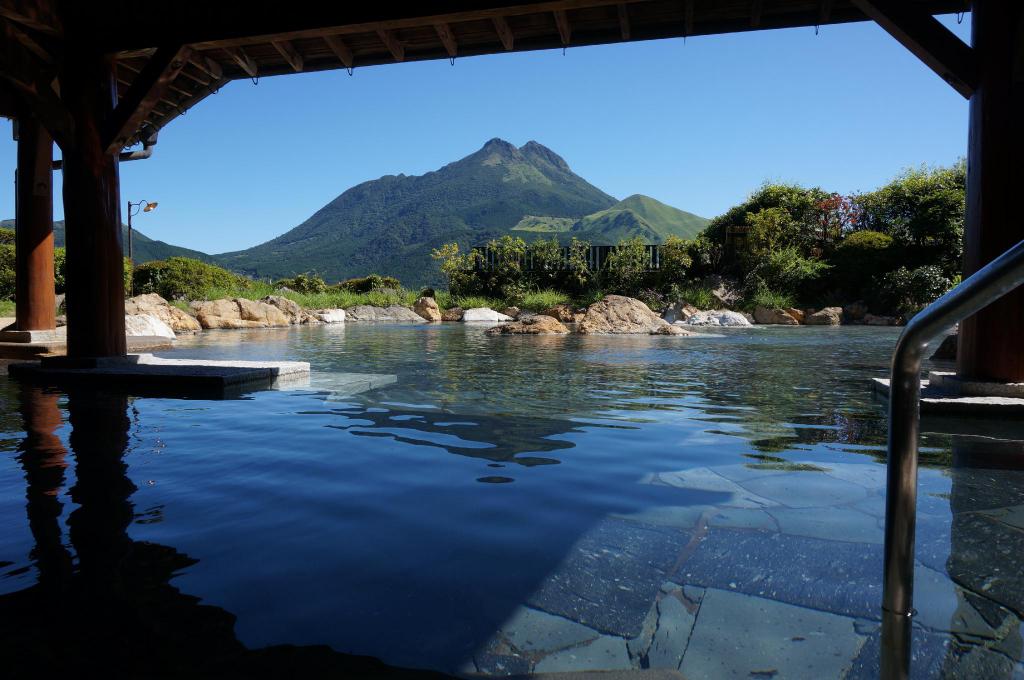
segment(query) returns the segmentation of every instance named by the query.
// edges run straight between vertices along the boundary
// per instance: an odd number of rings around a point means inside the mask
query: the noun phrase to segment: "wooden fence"
[[[588,247],[585,256],[587,267],[590,271],[597,271],[603,268],[609,256],[619,246],[609,245],[593,245]],[[477,246],[472,250],[479,254],[474,268],[478,271],[488,271],[494,269],[498,261],[498,256],[495,250],[487,246]],[[658,271],[661,267],[661,245],[649,244],[645,246],[645,258],[648,271]],[[570,247],[561,247],[555,270],[563,270],[569,268]],[[535,267],[539,267],[532,253],[528,252],[521,259],[520,263],[524,271],[533,271]]]

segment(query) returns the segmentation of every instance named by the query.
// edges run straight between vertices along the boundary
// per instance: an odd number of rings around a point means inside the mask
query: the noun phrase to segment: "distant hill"
[[[430,250],[453,240],[465,248],[511,233],[530,239],[555,233],[564,241],[574,235],[597,244],[616,244],[620,239],[638,235],[655,244],[673,234],[691,239],[708,221],[639,194],[619,202],[574,173],[562,157],[534,140],[518,147],[495,137],[473,154],[421,176],[391,175],[369,181],[345,191],[298,226],[272,240],[249,249],[212,256],[215,263],[256,278],[279,278],[313,270],[329,282],[374,273],[396,276],[409,286],[440,283],[439,267],[430,259]]]
[[[175,256],[188,257],[208,261],[212,260],[211,256],[202,252],[168,244],[162,241],[152,239],[133,228],[133,259],[137,264],[154,260],[159,260]],[[54,222],[54,247],[65,247],[65,225],[64,220]],[[11,229],[15,228],[15,220],[8,219],[0,222],[0,226]],[[127,249],[127,225],[122,225],[123,241]]]

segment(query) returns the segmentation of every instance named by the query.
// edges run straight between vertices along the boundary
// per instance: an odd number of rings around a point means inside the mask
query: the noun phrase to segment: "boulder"
[[[768,308],[758,306],[754,311],[754,316],[756,323],[761,324],[790,325],[799,325],[799,321],[784,310],[780,308]]]
[[[435,290],[432,288],[424,288],[420,293],[419,297],[436,298]]]
[[[895,317],[876,315],[868,313],[861,320],[863,324],[874,326],[894,326],[899,325],[899,319]]]
[[[865,302],[858,300],[843,307],[843,312],[847,320],[852,322],[857,321],[861,321],[868,313],[868,308]]]
[[[695,314],[701,311],[694,306],[684,301],[678,301],[669,305],[662,314],[662,318],[669,323],[674,323],[678,321],[686,322]]]
[[[805,323],[806,315],[804,310],[793,308],[785,308],[784,310],[787,314],[796,319],[799,324]]]
[[[730,307],[737,303],[742,297],[739,287],[736,282],[730,279],[716,275],[706,277],[703,281],[703,285],[711,289],[711,295],[721,307]]]
[[[753,324],[741,313],[729,310],[712,310],[710,311],[699,311],[691,316],[684,322],[675,322],[693,326],[749,326]]]
[[[196,313],[196,317],[200,325],[205,329],[224,328],[259,328],[285,326],[291,325],[290,318],[278,308],[264,302],[248,300],[243,298],[233,298],[190,303]]]
[[[259,301],[277,308],[281,312],[288,317],[290,324],[294,325],[308,322],[308,315],[299,304],[285,297],[274,295],[268,295]]]
[[[807,316],[805,321],[807,325],[826,325],[837,326],[842,323],[843,310],[839,307],[827,307]]]
[[[176,333],[187,332],[196,332],[201,330],[201,325],[194,317],[183,310],[169,304],[166,300],[156,293],[150,293],[129,298],[125,302],[125,315],[152,315],[159,319]]]
[[[601,300],[589,306],[577,329],[580,334],[646,334],[691,335],[693,334],[669,323],[653,312],[641,301],[628,297],[616,295],[607,295]]]
[[[489,308],[472,308],[464,311],[463,315],[461,320],[465,322],[491,322],[512,321],[511,317],[507,316]]]
[[[126,336],[131,337],[161,337],[171,339],[175,339],[175,334],[173,330],[157,316],[149,314],[125,314],[125,324]]]
[[[384,308],[367,305],[358,305],[346,310],[346,321],[354,321],[420,323],[425,322],[424,318],[408,307],[394,305]]]
[[[417,299],[413,306],[413,311],[425,320],[429,322],[437,322],[442,320],[442,314],[433,296],[425,296]]]
[[[541,315],[545,315],[553,318],[561,322],[575,322],[575,318],[576,312],[572,306],[567,304],[558,304],[547,309],[540,313]]]
[[[461,307],[453,307],[446,310],[442,313],[442,321],[446,321],[450,322],[455,321],[461,321],[464,311]]]
[[[515,320],[519,319],[522,312],[519,308],[514,306],[506,307],[502,312],[504,314]]]
[[[326,324],[333,324],[344,323],[346,320],[346,310],[335,308],[331,309],[311,310],[309,313],[321,323]]]
[[[520,320],[490,328],[485,332],[489,335],[528,334],[566,334],[570,332],[559,320],[547,315],[535,315],[524,317]]]
[[[936,350],[931,356],[931,360],[936,361],[955,361],[957,357],[958,338],[958,334],[954,333],[946,336]]]

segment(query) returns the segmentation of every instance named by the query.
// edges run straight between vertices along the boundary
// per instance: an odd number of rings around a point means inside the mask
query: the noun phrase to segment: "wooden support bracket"
[[[351,49],[343,40],[340,36],[334,35],[326,35],[322,38],[331,50],[338,58],[345,67],[350,69],[354,67],[354,55]]]
[[[454,58],[457,54],[457,43],[453,33],[449,25],[445,23],[435,24],[435,30],[450,58]]]
[[[978,70],[975,54],[970,47],[932,16],[901,0],[851,0],[854,5],[879,25],[966,98],[970,98],[977,86]]]
[[[273,46],[295,72],[302,72],[304,65],[303,57],[298,52],[290,41],[286,40],[272,41]]]
[[[511,51],[514,47],[514,35],[507,21],[504,17],[493,17],[492,22],[503,46],[506,51]]]
[[[622,39],[625,41],[630,41],[631,31],[630,22],[627,5],[623,3],[617,5],[618,17]]]
[[[568,46],[571,39],[571,26],[566,11],[562,10],[556,10],[553,13],[558,32],[563,46]]]
[[[403,46],[399,41],[393,31],[385,29],[379,28],[377,34],[392,55],[396,62],[400,62],[404,61],[405,54],[405,50]]]
[[[254,78],[258,77],[258,66],[249,56],[242,47],[225,47],[224,50],[231,58],[249,77]]]

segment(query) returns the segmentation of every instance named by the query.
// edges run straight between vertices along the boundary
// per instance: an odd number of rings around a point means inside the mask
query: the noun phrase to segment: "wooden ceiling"
[[[331,2],[327,0],[194,0],[155,2],[136,0],[0,0],[0,38],[9,47],[0,54],[0,77],[11,73],[21,60],[37,60],[59,72],[59,62],[81,49],[113,56],[120,100],[133,104],[116,124],[111,145],[128,146],[138,141],[138,131],[145,122],[158,130],[232,80],[414,61],[577,46],[790,27],[805,27],[867,20],[860,0],[608,0],[393,2]],[[966,10],[967,0],[897,0],[917,11],[931,15]]]

